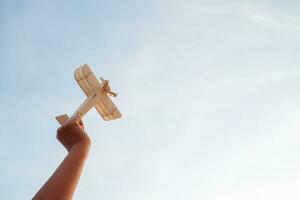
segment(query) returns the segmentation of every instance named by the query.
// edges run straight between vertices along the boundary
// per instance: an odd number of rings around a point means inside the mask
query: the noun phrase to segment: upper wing
[[[81,66],[75,70],[74,75],[74,77],[80,87],[86,95],[87,96],[92,96],[96,94],[96,90],[95,92],[93,89],[87,80],[88,77],[92,75],[93,76],[94,76],[92,72],[88,66],[87,65],[83,65]],[[95,78],[96,80],[96,77]]]

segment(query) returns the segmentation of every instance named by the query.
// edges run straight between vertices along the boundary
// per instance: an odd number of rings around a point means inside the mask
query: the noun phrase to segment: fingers
[[[83,129],[84,129],[84,125],[82,120],[80,116],[77,115],[70,118],[70,123],[73,123],[79,126]]]
[[[80,119],[79,124],[82,129],[84,129],[83,121]]]
[[[73,125],[77,125],[81,127],[82,128],[84,127],[83,122],[80,116],[73,116],[71,117],[62,124],[61,127],[68,127]]]

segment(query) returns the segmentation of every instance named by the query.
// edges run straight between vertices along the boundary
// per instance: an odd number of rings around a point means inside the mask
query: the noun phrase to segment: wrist
[[[85,143],[82,143],[74,145],[70,150],[69,153],[76,154],[84,156],[88,155],[90,147],[90,144]]]

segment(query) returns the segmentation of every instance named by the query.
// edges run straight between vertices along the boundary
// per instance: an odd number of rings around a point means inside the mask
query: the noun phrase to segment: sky
[[[0,177],[1,199],[30,199],[53,172],[66,155],[66,149],[55,139],[58,126],[54,116],[66,113],[72,114],[85,97],[73,77],[73,71],[80,65],[86,63],[90,65],[97,76],[110,79],[112,89],[120,94],[113,100],[123,115],[121,119],[109,122],[104,122],[95,110],[91,110],[84,118],[85,127],[92,140],[92,147],[77,190],[74,199],[139,200],[163,200],[167,199],[182,200],[254,200],[295,200],[300,198],[300,134],[300,96],[299,92],[300,76],[300,2],[293,0],[282,1],[266,0],[164,0],[148,1],[144,0],[78,1],[0,0],[0,58],[1,62],[0,97],[1,108]]]

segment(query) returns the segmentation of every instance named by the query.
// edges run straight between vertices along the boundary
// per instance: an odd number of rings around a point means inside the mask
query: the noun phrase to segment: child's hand
[[[77,147],[84,149],[89,149],[91,142],[89,136],[85,133],[83,123],[80,117],[76,116],[77,117],[72,117],[65,122],[62,126],[58,128],[57,133],[57,138],[65,147],[69,152],[72,148]]]

